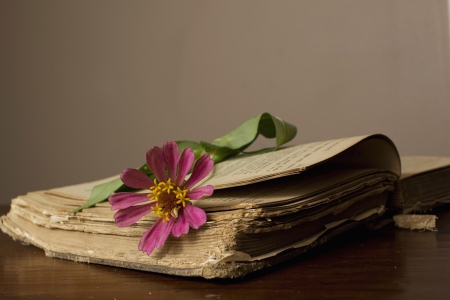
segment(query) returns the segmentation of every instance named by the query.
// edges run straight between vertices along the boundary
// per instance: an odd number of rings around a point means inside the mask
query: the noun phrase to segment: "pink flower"
[[[141,171],[136,169],[125,169],[121,175],[121,179],[125,185],[133,188],[150,190],[149,194],[126,192],[116,193],[108,197],[112,210],[118,210],[114,217],[118,227],[125,227],[133,224],[145,215],[151,212],[159,217],[149,230],[142,236],[138,248],[150,255],[155,248],[159,248],[163,246],[171,231],[176,238],[189,232],[189,225],[196,230],[206,222],[206,214],[202,209],[192,205],[191,200],[198,200],[205,196],[212,195],[214,188],[210,185],[191,189],[211,172],[214,164],[209,155],[205,154],[197,161],[190,177],[187,181],[184,180],[194,161],[194,152],[188,147],[178,156],[178,145],[174,142],[165,142],[162,148],[154,147],[147,151],[146,156],[147,165],[156,177],[154,181]],[[151,203],[140,204],[147,201]]]

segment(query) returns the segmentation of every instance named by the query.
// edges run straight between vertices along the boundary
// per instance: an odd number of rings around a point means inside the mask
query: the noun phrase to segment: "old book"
[[[394,212],[405,214],[420,212],[425,212],[435,207],[443,204],[450,203],[450,157],[420,156],[401,156],[402,170],[402,174],[399,181],[396,184],[396,189],[391,202]]]
[[[400,159],[395,146],[390,139],[382,135],[371,135],[318,142],[283,148],[277,151],[254,156],[240,155],[216,165],[212,174],[200,184],[214,184],[215,190],[213,196],[193,203],[207,212],[207,223],[197,230],[193,230],[179,238],[170,236],[163,247],[156,250],[149,256],[137,249],[140,238],[156,219],[151,214],[144,217],[131,227],[117,228],[108,202],[72,215],[67,213],[85,202],[94,186],[106,180],[29,193],[12,200],[10,213],[0,219],[0,228],[15,239],[41,247],[48,256],[133,269],[186,276],[197,276],[207,278],[234,278],[273,265],[297,255],[325,242],[344,231],[378,217],[384,213],[389,192],[393,191],[395,182],[400,174]]]

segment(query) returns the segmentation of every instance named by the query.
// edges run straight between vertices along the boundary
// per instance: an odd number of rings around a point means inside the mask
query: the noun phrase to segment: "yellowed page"
[[[67,186],[51,189],[46,191],[46,193],[55,195],[63,197],[87,201],[90,197],[91,192],[94,187],[103,183],[116,179],[119,175],[114,176],[99,180],[90,182]]]
[[[400,175],[400,165],[397,151],[394,146],[386,137],[379,135],[372,136],[361,136],[304,144],[281,149],[277,151],[253,156],[238,156],[216,165],[212,174],[201,183],[201,185],[210,184],[217,189],[247,184],[284,176],[299,173],[315,165],[335,157],[337,158],[336,163],[343,165],[351,165],[355,167],[385,169]]]
[[[251,156],[239,156],[215,165],[213,173],[197,185],[212,184],[216,190],[223,188],[233,187],[267,180],[300,173],[313,166],[332,158],[334,163],[341,164],[343,168],[356,167],[362,169],[384,169],[399,175],[400,165],[395,147],[386,137],[378,135],[362,136],[310,143],[289,147],[273,152]],[[69,198],[88,200],[93,186],[118,178],[116,176],[97,181],[52,189],[46,192],[48,193]]]

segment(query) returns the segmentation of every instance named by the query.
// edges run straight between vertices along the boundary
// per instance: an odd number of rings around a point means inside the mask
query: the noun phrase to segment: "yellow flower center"
[[[149,189],[153,192],[147,196],[149,196],[151,201],[156,201],[156,205],[152,208],[154,214],[163,219],[163,221],[170,221],[170,215],[175,218],[179,217],[178,216],[178,211],[181,207],[185,207],[186,202],[190,200],[186,195],[189,190],[178,186],[171,181],[169,178],[167,182],[159,182],[159,184],[155,178],[154,183],[156,184]]]

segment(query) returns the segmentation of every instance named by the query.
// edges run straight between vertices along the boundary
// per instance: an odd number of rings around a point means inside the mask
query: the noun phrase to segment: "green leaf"
[[[268,113],[264,113],[248,120],[227,134],[213,141],[212,144],[221,147],[225,147],[236,150],[243,151],[257,138],[258,134],[262,134],[265,138],[276,138],[276,145],[275,150],[282,145],[290,141],[295,137],[297,130],[295,126],[278,118]]]
[[[98,185],[94,187],[91,193],[90,198],[85,204],[81,206],[70,212],[71,213],[75,213],[89,207],[91,207],[98,203],[99,203],[105,200],[113,193],[123,186],[123,184],[120,178],[115,179],[115,180]]]
[[[241,151],[237,149],[232,149],[227,147],[223,147],[217,146],[213,144],[201,141],[200,144],[204,150],[204,152],[209,154],[211,159],[215,162],[213,163],[218,163],[232,156],[239,154]]]
[[[255,141],[259,134],[267,138],[276,138],[276,145],[272,148],[267,148],[251,152],[245,152],[246,154],[253,155],[264,153],[277,150],[280,146],[290,141],[295,137],[297,130],[295,126],[278,118],[268,113],[264,113],[246,121],[235,129],[210,143],[201,141],[200,143],[193,141],[177,141],[180,154],[184,149],[189,147],[194,152],[195,160],[207,153],[216,164],[242,152]],[[110,195],[116,192],[127,191],[131,191],[132,189],[124,185],[120,179],[115,180],[95,186],[91,193],[90,199],[83,205],[72,211],[71,213],[77,212],[101,202],[107,200]],[[153,174],[146,164],[138,168],[151,178],[155,178]]]
[[[95,206],[96,204],[107,200],[110,195],[116,192],[120,192],[131,191],[135,190],[123,184],[120,178],[118,178],[111,181],[95,186],[91,192],[90,198],[86,203],[72,211],[69,213],[75,213],[84,209]],[[155,178],[153,174],[146,164],[142,165],[139,169],[151,178]]]
[[[288,142],[294,138],[297,132],[296,127],[268,113],[264,113],[248,120],[227,134],[215,140],[211,143],[199,142],[206,154],[207,152],[216,164],[226,159],[242,152],[255,141],[258,135],[261,134],[267,138],[276,138],[276,146],[272,148],[267,148],[252,152],[247,152],[245,153],[254,155],[273,151],[277,150],[280,146]]]

